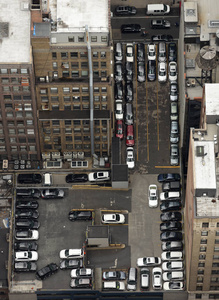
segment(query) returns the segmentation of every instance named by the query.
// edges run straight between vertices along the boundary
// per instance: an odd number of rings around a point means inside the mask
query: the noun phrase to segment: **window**
[[[52,123],[53,126],[59,126],[59,120],[53,120]]]
[[[68,134],[72,134],[72,128],[65,128],[65,133]]]
[[[27,129],[27,134],[31,135],[32,133],[34,136],[34,129]]]
[[[99,87],[94,87],[94,93],[99,93]]]
[[[95,102],[99,102],[100,100],[100,96],[94,96],[94,100]]]
[[[65,105],[64,108],[66,110],[71,110],[71,105]]]
[[[13,117],[13,113],[11,112],[7,112],[6,115],[8,118]]]
[[[93,68],[98,68],[99,67],[99,63],[97,62],[93,62]]]
[[[201,246],[200,248],[200,252],[206,252],[206,248],[207,249],[205,246]]]
[[[17,152],[17,146],[11,146],[11,151],[13,152]]]
[[[74,137],[75,141],[81,141],[81,136],[76,136]]]
[[[3,92],[9,92],[10,91],[10,87],[8,86],[3,86]],[[18,88],[19,90],[19,87]]]
[[[106,87],[102,87],[101,90],[104,94],[105,93],[107,92],[107,88]]]
[[[217,227],[219,227],[219,222],[217,222]]]
[[[23,86],[22,89],[23,87],[23,92],[29,92],[30,91],[30,87],[28,86]]]
[[[200,254],[199,257],[200,260],[204,260],[206,257],[206,255],[202,254]]]
[[[71,97],[69,96],[65,96],[63,98],[65,103],[66,102],[70,102],[71,101]]]
[[[94,78],[98,78],[99,76],[99,71],[93,71],[93,76]]]
[[[71,72],[72,74],[72,78],[79,77],[79,71],[73,71]]]
[[[214,275],[215,274],[219,274],[219,270],[212,270],[211,274]]]
[[[51,96],[51,101],[54,102],[58,102],[59,101],[59,97],[57,96]]]
[[[71,120],[65,120],[65,126],[71,126]]]
[[[33,125],[33,120],[28,120],[26,121],[27,125]]]
[[[29,146],[30,151],[36,151],[36,146],[32,145]]]
[[[80,133],[81,132],[81,128],[77,127],[75,127],[74,130],[75,133]]]
[[[208,228],[209,227],[209,223],[205,222],[203,222],[202,225],[203,228]]]
[[[69,42],[74,42],[74,36],[69,36],[68,39]]]
[[[203,275],[204,274],[204,270],[202,269],[198,269],[198,273],[199,275]]]
[[[194,299],[202,299],[202,294],[196,294],[196,298]]]
[[[202,276],[198,276],[197,279],[197,283],[203,283],[203,277]]]
[[[5,105],[5,109],[12,109],[12,104],[10,103],[6,103]]]
[[[102,79],[103,77],[107,77],[107,72],[105,71],[101,71],[101,75]]]
[[[24,137],[20,138],[19,139],[19,143],[26,143],[26,138]]]
[[[21,145],[20,148],[21,151],[27,151],[27,146],[25,145]]]
[[[1,80],[3,84],[9,83],[9,78],[2,78]],[[12,77],[12,79],[13,79],[13,78]]]
[[[82,96],[82,101],[85,102],[89,102],[89,96]]]
[[[88,93],[89,92],[89,88],[87,87],[82,87],[82,93]]]
[[[62,73],[62,77],[66,77],[65,78],[69,77],[69,71],[63,71]]]
[[[78,36],[78,42],[84,42],[84,36]]]
[[[100,52],[101,58],[105,58],[106,56],[106,52]]]
[[[0,146],[0,151],[2,152],[6,150],[5,147],[6,146]]]
[[[87,52],[80,52],[80,57],[83,58],[87,58]]]
[[[101,42],[107,42],[107,36],[101,36]]]
[[[78,110],[80,110],[80,105],[78,104],[79,105],[75,104],[73,105],[73,109]]]
[[[18,129],[18,134],[25,134],[25,130],[23,129]]]
[[[47,89],[45,88],[41,89],[40,90],[40,94],[47,94]]]
[[[84,109],[89,109],[89,104],[83,104],[82,107]]]
[[[64,87],[63,89],[63,93],[70,93],[70,88],[68,87]]]
[[[51,94],[58,93],[58,88],[57,87],[54,87],[50,88],[50,92],[53,93]]]
[[[73,123],[75,126],[80,125],[80,120],[74,120]]]
[[[78,58],[78,52],[70,52],[71,59],[72,58]]]
[[[219,236],[219,231],[216,231],[216,234],[214,235]]]
[[[91,42],[97,42],[97,36],[91,36]]]
[[[26,101],[31,101],[31,96],[29,95],[27,96],[23,96],[23,100]]]
[[[101,62],[101,67],[103,67],[101,68],[106,67],[106,62],[104,61],[105,62]]]
[[[61,58],[63,59],[67,59],[68,57],[68,53],[66,52],[61,52]]]
[[[78,92],[76,93],[80,92],[80,91],[79,87],[73,87],[72,90],[73,93]]]
[[[1,69],[1,74],[7,74],[8,72],[8,70],[6,69]]]
[[[59,105],[52,105],[52,110],[59,110]]]
[[[16,138],[10,138],[10,142],[12,143],[16,142]],[[5,143],[5,139],[4,138],[0,138],[0,143]]]
[[[219,246],[215,246],[214,249],[215,252],[219,252]]]
[[[57,53],[56,52],[52,52],[52,58],[55,59],[57,58]]]
[[[28,72],[28,70],[26,69],[21,69],[21,74],[27,74]]]
[[[79,63],[77,62],[72,62],[71,64],[71,68],[77,68],[78,70],[79,66]]]
[[[208,236],[208,231],[202,231],[201,234],[201,236]]]
[[[23,113],[19,111],[17,112],[16,113],[16,118],[23,118]]]
[[[60,128],[54,128],[53,131],[54,134],[60,134]]]
[[[196,288],[197,292],[198,290],[202,290],[202,286],[196,286]]]
[[[219,267],[219,263],[212,263],[212,267],[218,268]]]
[[[95,51],[94,50],[93,55],[94,58],[98,58],[98,53],[99,52]]]
[[[107,102],[107,96],[102,96],[101,98],[102,102]]]
[[[81,68],[88,68],[88,62],[81,62]]]
[[[72,142],[72,136],[66,136],[66,142]]]
[[[4,100],[12,100],[11,97],[11,95],[4,95]],[[14,96],[14,100],[17,100],[16,97],[20,98],[18,99],[21,100],[21,96]]]
[[[14,133],[15,135],[15,129],[9,129],[9,134],[13,135]]]
[[[215,244],[219,244],[219,239],[215,239]]]
[[[31,137],[32,138],[28,138],[28,143],[35,143],[35,138]]]
[[[54,62],[52,63],[53,69],[57,69],[58,65],[57,66],[57,62]]]
[[[32,105],[28,103],[25,103],[24,106],[24,110],[27,111],[32,111]]]
[[[213,259],[218,260],[219,259],[219,255],[213,255]]]
[[[88,77],[88,71],[86,70],[82,70],[81,72],[81,76],[84,77]]]
[[[79,102],[80,101],[80,97],[78,96],[73,96],[73,102]]]

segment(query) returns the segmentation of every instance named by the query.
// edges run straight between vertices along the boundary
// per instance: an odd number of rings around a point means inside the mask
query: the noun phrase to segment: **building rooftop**
[[[212,115],[215,116],[215,115],[219,116],[219,84],[217,83],[213,83],[211,84],[205,84],[205,92],[206,112],[206,116]]]
[[[197,197],[196,200],[196,204],[197,208],[196,213],[197,217],[218,217],[219,215],[219,202],[218,198],[204,197]]]
[[[12,0],[8,1],[1,1],[0,4],[0,59],[0,63],[30,63],[31,59],[30,34],[30,26],[31,16],[29,8],[29,1],[23,2],[20,0]]]
[[[185,2],[184,5],[184,18],[185,22],[198,22],[198,15],[197,2],[193,2],[193,1],[191,2]]]

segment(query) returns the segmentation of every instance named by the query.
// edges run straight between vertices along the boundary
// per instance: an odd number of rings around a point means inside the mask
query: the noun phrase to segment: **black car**
[[[180,230],[178,231],[182,230],[182,226],[181,222],[175,221],[168,221],[170,222],[161,223],[160,226],[160,230],[163,231],[175,231]]]
[[[157,20],[153,19],[155,20],[151,20],[151,28],[154,29],[165,29],[170,28],[171,25],[170,22],[164,19],[155,19]]]
[[[168,58],[169,62],[173,62],[171,61],[177,62],[177,48],[176,43],[169,43],[168,46]]]
[[[147,75],[148,81],[155,81],[156,79],[156,61],[154,60],[149,60],[147,64]]]
[[[182,241],[183,237],[182,233],[180,232],[167,231],[160,234],[160,240],[163,241]]]
[[[73,210],[69,212],[69,217],[68,217],[70,221],[74,221],[81,220],[87,221],[92,220],[92,211],[86,210]]]
[[[43,280],[49,277],[58,271],[59,268],[57,264],[53,263],[51,263],[49,264],[36,272],[36,278],[39,280]]]
[[[141,26],[138,24],[125,24],[121,26],[121,32],[124,33],[136,33],[141,32]]]
[[[126,278],[126,273],[122,271],[105,271],[107,272],[103,272],[103,280],[125,280]]]
[[[40,198],[41,194],[39,189],[16,189],[16,194],[17,198]]]
[[[126,101],[127,102],[132,102],[133,100],[133,83],[131,82],[127,82],[125,87]]]
[[[181,210],[181,202],[179,201],[166,201],[160,205],[160,210],[164,212],[170,211],[174,211],[177,210],[175,211]]]
[[[163,183],[163,182],[176,181],[176,180],[179,181],[181,177],[180,178],[180,174],[176,173],[165,173],[163,174],[159,174],[157,178],[158,182]]]
[[[146,61],[145,60],[145,45],[142,43],[138,43],[137,46],[137,61],[142,62]]]
[[[88,175],[86,174],[68,174],[66,177],[66,182],[69,183],[74,183],[87,182],[88,180]]]
[[[39,205],[37,201],[33,201],[25,200],[27,201],[23,200],[25,201],[19,200],[21,201],[16,201],[16,205],[15,205],[17,209],[37,209]]]
[[[21,209],[17,209],[15,213],[15,217],[16,219],[19,218],[23,218],[32,219],[30,218],[37,219],[39,216],[39,212],[36,210],[31,210]]]
[[[126,72],[125,73],[126,77],[126,81],[132,81],[133,79],[133,62],[126,62],[126,70],[125,68]]]
[[[122,100],[123,98],[123,86],[122,82],[116,82],[115,85],[115,90],[114,95],[116,100]]]
[[[160,218],[162,222],[171,221],[181,221],[182,219],[182,214],[179,212],[165,212],[167,213],[162,213],[160,216]]]
[[[35,242],[15,242],[14,245],[14,250],[19,251],[37,251],[38,247],[37,243]]]
[[[74,259],[72,260],[64,260],[60,262],[60,269],[64,270],[65,269],[69,269],[82,268],[83,266],[83,260],[81,259]]]
[[[162,190],[163,192],[168,191],[180,191],[181,185],[180,186],[180,181],[173,181],[169,182],[164,182],[162,185]]]
[[[40,227],[40,223],[36,220],[30,219],[16,219],[15,221],[15,225],[16,229],[38,229]]]
[[[145,82],[145,66],[144,62],[138,62],[137,65],[137,78],[138,82]]]
[[[133,6],[120,6],[122,5],[118,6],[115,9],[115,15],[120,16],[135,15],[137,13],[137,9]]]
[[[42,182],[42,176],[39,174],[19,174],[17,179],[18,181],[18,183],[23,184],[38,184]]]
[[[17,272],[35,272],[37,269],[37,264],[34,262],[16,262],[14,266],[14,271]]]
[[[153,35],[151,38],[151,39],[153,42],[164,41],[169,42],[173,40],[173,37],[170,35]]]
[[[64,191],[61,189],[44,189],[46,190],[41,191],[41,197],[44,199],[48,199],[63,198],[64,196]]]
[[[162,247],[161,245],[162,251],[182,251],[183,249],[183,245],[182,241],[170,241],[166,242],[162,242]]]
[[[119,82],[123,80],[123,72],[122,63],[120,62],[116,62],[115,66],[115,70],[114,74],[115,82]]]

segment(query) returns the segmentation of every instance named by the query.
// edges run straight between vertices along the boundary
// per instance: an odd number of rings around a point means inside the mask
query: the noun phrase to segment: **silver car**
[[[178,145],[176,144],[171,144],[170,155],[170,165],[174,166],[178,166],[179,164],[179,152]]]

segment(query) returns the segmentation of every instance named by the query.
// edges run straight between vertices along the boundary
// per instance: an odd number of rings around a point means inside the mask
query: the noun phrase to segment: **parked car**
[[[171,121],[170,128],[170,133],[173,134],[179,134],[179,129],[178,122],[176,121]]]
[[[119,82],[123,80],[123,70],[122,63],[120,62],[116,62],[115,65],[115,82]]]
[[[182,234],[181,232],[177,232],[167,231],[160,234],[160,240],[163,241],[182,241]]]
[[[158,206],[158,202],[157,187],[156,185],[152,184],[153,185],[149,185],[148,194],[149,207],[154,208],[156,208]]]
[[[169,43],[168,46],[168,58],[169,62],[173,62],[172,61],[176,62],[177,60],[177,48],[176,43]]]
[[[122,140],[124,136],[124,125],[122,120],[117,120],[116,123],[116,137],[120,138]]]
[[[178,166],[179,164],[179,152],[178,145],[174,144],[171,144],[170,159],[170,165],[174,166]]]
[[[170,120],[173,121],[178,121],[178,103],[176,102],[171,102],[170,105]]]
[[[83,266],[83,260],[81,259],[74,259],[70,260],[62,260],[60,263],[60,269],[62,270],[67,269],[82,268]]]
[[[163,231],[175,231],[180,230],[178,231],[182,230],[182,224],[180,222],[176,221],[168,221],[170,222],[161,223],[160,226],[160,230]]]
[[[115,119],[118,120],[123,120],[123,104],[122,100],[116,100],[115,103]]]
[[[162,41],[169,42],[173,40],[173,39],[172,35],[154,35],[151,37],[151,41],[155,42]]]
[[[181,201],[167,201],[163,202],[160,206],[160,210],[164,212],[170,211],[174,211],[177,210],[175,211],[181,210]]]
[[[133,94],[133,84],[130,80],[130,82],[126,82],[125,88],[126,102],[132,102],[133,100],[134,95]]]
[[[126,72],[125,72],[126,74],[126,81],[132,81],[133,79],[133,63],[131,62],[126,62],[125,67],[126,65],[126,70],[125,68]]]
[[[27,174],[19,174],[17,178],[18,182],[18,183],[23,184],[38,184],[42,182],[42,176],[39,174],[27,173],[29,174],[25,173]]]
[[[93,275],[93,270],[90,268],[79,268],[71,270],[71,278],[77,278],[81,277],[83,278],[88,277],[92,277]]]
[[[174,260],[176,261],[180,260],[180,262],[183,258],[183,252],[181,251],[166,251],[161,254],[161,259],[165,261],[165,260],[169,261],[173,260],[172,261]]]
[[[58,189],[58,188],[56,189],[48,189],[42,190],[41,195],[42,198],[45,199],[63,198],[64,196],[64,191],[62,189]]]
[[[170,101],[178,101],[178,91],[177,84],[175,83],[171,83],[170,86]]]
[[[16,219],[15,221],[15,225],[16,229],[28,229],[26,230],[31,229],[38,229],[40,227],[40,223],[36,220],[30,219]]]
[[[156,266],[161,264],[161,258],[159,257],[141,257],[143,258],[138,258],[137,261],[137,266],[139,267]]]
[[[36,272],[36,278],[39,280],[43,280],[49,277],[57,272],[59,268],[57,264],[55,263],[51,263],[46,266],[42,268]]]
[[[37,243],[35,242],[15,242],[14,245],[14,250],[19,251],[37,251],[38,247]]]
[[[134,151],[133,147],[127,147],[126,152],[127,152],[126,159],[126,164],[128,165],[128,169],[133,169],[135,166]]]
[[[142,62],[146,61],[145,60],[145,47],[143,43],[138,43],[137,46],[137,61]]]
[[[72,259],[83,258],[84,256],[84,252],[83,248],[78,248],[80,249],[64,249],[60,251],[60,258],[63,259]]]
[[[137,269],[133,267],[130,267],[128,270],[127,285],[127,290],[130,291],[135,291],[137,288]]]
[[[133,125],[134,120],[133,111],[133,107],[132,103],[126,103],[125,108],[125,124],[128,125]]]
[[[15,205],[17,209],[37,209],[39,205],[37,201],[33,201],[27,200],[26,201],[20,200],[21,201],[17,200]]]
[[[162,213],[160,216],[160,218],[162,222],[173,221],[181,221],[182,219],[182,214],[179,212],[165,212],[167,213]]]
[[[159,62],[158,65],[158,81],[161,83],[165,83],[167,81],[167,77],[166,64],[165,62]]]
[[[86,174],[68,174],[66,177],[66,182],[69,183],[78,183],[87,182],[88,180],[88,175]]]
[[[38,240],[39,236],[39,232],[36,230],[20,230],[15,232],[15,239],[20,240]]]
[[[90,278],[78,278],[74,279],[71,279],[71,280],[70,284],[71,288],[80,288],[82,289],[87,288],[91,289],[92,287],[92,282]]]
[[[147,52],[148,60],[152,60],[156,61],[156,48],[155,44],[151,43],[149,43],[147,47]]]
[[[157,178],[158,182],[163,183],[161,182],[167,181],[171,181],[180,180],[181,176],[180,178],[180,174],[176,173],[165,173],[163,174],[159,174]]]
[[[134,129],[133,125],[127,125],[126,128],[126,146],[134,146],[135,143],[134,138]]]
[[[20,252],[15,252],[15,261],[37,261],[38,259],[38,253],[35,251],[18,251]]]
[[[178,271],[183,270],[184,266],[182,261],[166,261],[168,262],[164,262],[162,265],[162,270],[165,271]]]
[[[88,210],[73,210],[69,212],[69,216],[68,217],[70,221],[79,221],[77,220],[87,221],[92,220],[92,211]]]
[[[110,180],[110,172],[108,171],[98,171],[100,172],[95,172],[89,173],[88,178],[90,182],[103,181]]]
[[[169,21],[164,19],[154,19],[152,20],[151,21],[151,28],[154,29],[167,29],[171,27],[171,25]]]
[[[147,290],[149,289],[150,285],[150,272],[148,268],[141,268],[140,273],[140,288],[142,291]]]
[[[162,242],[162,243],[161,247],[162,251],[182,251],[183,249],[183,243],[180,241],[170,241],[168,242]]]
[[[31,262],[27,261],[28,262],[16,262],[14,266],[14,271],[17,272],[35,272],[37,268],[37,264],[35,262]]]
[[[28,209],[30,210],[24,209],[17,209],[15,212],[15,217],[16,219],[21,218],[33,219],[37,219],[39,216],[39,212],[36,210]]]
[[[168,191],[160,193],[160,199],[161,201],[170,200],[180,200],[181,195],[179,191],[173,191],[175,192],[169,191],[169,192]]]
[[[115,60],[118,61],[122,61],[123,57],[123,52],[122,43],[116,43],[115,46]]]
[[[122,271],[105,271],[107,272],[103,272],[103,280],[125,280],[126,278],[126,273]]]
[[[167,58],[166,55],[166,46],[165,42],[159,42],[158,47],[158,62],[166,62]]]
[[[138,24],[123,24],[121,27],[121,32],[124,33],[137,33],[141,32],[141,26]]]
[[[152,285],[154,290],[158,290],[162,289],[162,269],[158,267],[154,268],[153,267],[152,274]]]
[[[174,281],[170,281],[172,282],[165,282],[163,285],[163,289],[167,291],[170,290],[178,291],[179,290],[184,290],[184,286],[183,282],[176,281],[176,282]]]
[[[145,66],[144,62],[138,62],[137,65],[137,78],[138,82],[145,82]]]
[[[115,82],[115,90],[114,95],[116,100],[122,100],[123,98],[123,86],[122,82]]]
[[[16,193],[17,199],[24,198],[30,198],[28,199],[36,198],[40,198],[41,194],[39,189],[16,189]]]
[[[162,184],[162,188],[163,192],[168,191],[180,191],[181,185],[180,186],[180,181],[173,181],[169,182],[165,182]]]
[[[149,60],[147,64],[147,75],[148,81],[155,81],[156,79],[156,61],[154,60]]]
[[[122,281],[103,281],[102,284],[102,288],[103,290],[112,291],[116,290],[119,291],[124,291],[125,289],[125,283]]]
[[[134,49],[133,44],[129,43],[127,43],[126,48],[126,61],[129,62],[134,62]]]
[[[115,14],[118,16],[128,16],[126,15],[130,16],[134,15],[138,12],[137,11],[136,7],[132,6],[125,6],[119,5],[121,6],[117,6],[115,9]]]
[[[122,214],[114,213],[116,214],[103,214],[101,219],[102,223],[107,224],[121,224],[125,223],[125,216]]]
[[[184,278],[183,272],[181,271],[174,271],[170,272],[164,272],[163,275],[163,280],[166,281],[181,280],[185,279]]]
[[[172,62],[169,63],[169,81],[172,82],[177,81],[177,63],[172,61]]]

